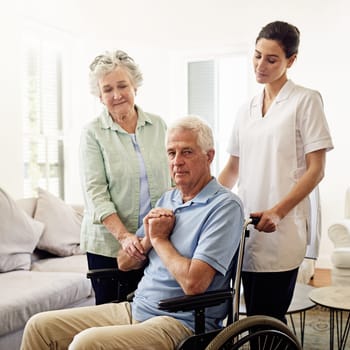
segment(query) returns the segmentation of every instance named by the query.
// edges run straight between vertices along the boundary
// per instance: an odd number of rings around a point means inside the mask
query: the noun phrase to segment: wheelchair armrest
[[[99,269],[89,270],[87,273],[87,278],[92,279],[102,278],[102,279],[106,278],[110,279],[113,278],[120,277],[120,272],[118,268],[107,268],[103,269]]]
[[[157,307],[161,310],[165,310],[171,312],[183,311],[187,311],[219,305],[227,300],[233,300],[233,292],[230,290],[219,290],[217,291],[212,291],[196,295],[187,295],[161,300],[159,302]]]
[[[141,272],[141,270],[133,270],[134,274],[134,279],[130,281],[130,275],[126,276],[124,271],[121,271],[117,268],[106,268],[102,269],[96,269],[90,270],[86,273],[87,278],[91,279],[93,283],[99,283],[103,280],[109,280],[115,282],[116,292],[116,298],[112,302],[128,301],[132,301],[134,294],[134,292],[141,277],[143,273],[143,268]]]

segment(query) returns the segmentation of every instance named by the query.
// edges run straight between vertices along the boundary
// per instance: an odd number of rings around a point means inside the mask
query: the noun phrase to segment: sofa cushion
[[[0,255],[0,273],[2,273],[17,270],[29,270],[31,265],[31,257],[29,253],[28,252],[26,253],[16,253],[10,254]]]
[[[25,324],[31,316],[39,312],[64,308],[91,295],[91,284],[84,274],[63,272],[46,272],[24,271],[15,271],[1,274],[0,275],[1,294],[0,297],[0,313],[1,317],[0,328],[0,336],[7,333],[23,328]]]
[[[5,272],[20,269],[30,269],[30,256],[38,242],[42,234],[44,226],[43,224],[33,219],[21,209],[9,195],[5,191],[0,188],[0,263],[0,272]]]
[[[68,256],[82,253],[79,247],[80,243],[80,231],[82,215],[75,211],[71,206],[67,205],[64,201],[45,190],[39,188],[36,209],[33,218],[45,224],[44,232],[40,239],[37,248],[47,251],[58,256]]]
[[[33,271],[56,272],[79,272],[85,274],[87,273],[88,269],[87,259],[85,254],[83,255],[76,255],[65,257],[60,257],[40,259],[32,263],[31,270]]]

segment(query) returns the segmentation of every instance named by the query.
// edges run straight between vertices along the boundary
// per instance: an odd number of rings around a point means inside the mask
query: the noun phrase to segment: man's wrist
[[[144,249],[146,255],[152,248],[152,245],[150,241],[149,240],[145,242],[141,241],[143,242],[141,242]]]
[[[151,244],[154,248],[154,246],[158,246],[163,244],[169,241],[169,238],[167,237],[153,237],[155,238],[151,238],[150,241]]]

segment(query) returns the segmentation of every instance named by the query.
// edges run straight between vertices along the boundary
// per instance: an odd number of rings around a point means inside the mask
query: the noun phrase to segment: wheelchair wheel
[[[204,350],[232,350],[236,349],[259,350],[303,350],[298,340],[292,331],[282,322],[274,318],[266,316],[249,316],[234,323],[223,329],[208,345]]]

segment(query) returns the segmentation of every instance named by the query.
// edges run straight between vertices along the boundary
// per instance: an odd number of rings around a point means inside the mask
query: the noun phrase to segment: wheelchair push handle
[[[255,225],[254,226],[258,224],[260,220],[260,217],[251,217],[247,220],[249,220],[249,224]]]
[[[254,226],[258,224],[260,220],[260,217],[252,217],[250,216],[249,218],[245,220],[244,227],[243,226],[244,237],[247,238],[249,237],[250,232],[248,228],[249,225],[254,225]],[[242,237],[241,243],[244,247],[244,238]]]

